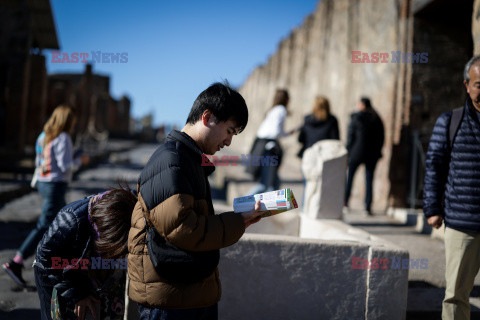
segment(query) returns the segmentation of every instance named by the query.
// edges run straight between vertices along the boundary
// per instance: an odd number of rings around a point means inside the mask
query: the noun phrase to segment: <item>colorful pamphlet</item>
[[[254,210],[256,201],[261,200],[261,211],[268,211],[261,217],[265,217],[273,215],[293,209],[298,208],[298,206],[293,193],[290,188],[287,188],[278,190],[264,193],[262,193],[243,197],[235,198],[233,204],[234,212],[245,212]]]

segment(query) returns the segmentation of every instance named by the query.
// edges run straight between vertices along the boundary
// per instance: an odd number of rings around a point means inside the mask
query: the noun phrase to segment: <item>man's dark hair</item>
[[[371,102],[369,98],[364,96],[365,97],[361,97],[360,101],[364,104],[367,110],[373,109],[372,104],[371,106]]]
[[[216,119],[216,122],[232,120],[236,123],[236,127],[240,127],[239,133],[246,127],[248,120],[248,110],[244,99],[237,91],[231,88],[227,82],[224,84],[217,82],[208,87],[208,88],[199,94],[192,107],[186,122],[190,124],[195,124],[201,117],[205,110],[210,110]]]

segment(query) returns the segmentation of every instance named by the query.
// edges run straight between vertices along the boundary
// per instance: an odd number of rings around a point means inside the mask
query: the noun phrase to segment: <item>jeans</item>
[[[35,282],[37,290],[38,295],[40,300],[40,306],[41,320],[51,320],[51,301],[53,288],[53,284],[50,283],[47,272],[40,268],[35,266],[34,268]]]
[[[373,183],[374,171],[376,166],[377,160],[373,160],[375,161],[370,161],[365,163],[366,184],[365,205],[365,209],[370,212],[371,210],[371,206],[373,195]],[[347,180],[345,191],[345,204],[349,204],[348,203],[350,197],[353,180],[356,171],[362,162],[354,161],[349,161]]]
[[[43,200],[42,212],[35,228],[29,234],[20,247],[19,252],[23,258],[27,258],[34,253],[38,244],[42,238],[45,232],[53,221],[60,209],[66,205],[65,196],[67,188],[67,182],[38,182],[37,185],[38,190]]]
[[[138,304],[138,307],[140,315],[140,320],[218,320],[218,304],[203,308],[185,309],[163,309],[151,308]]]

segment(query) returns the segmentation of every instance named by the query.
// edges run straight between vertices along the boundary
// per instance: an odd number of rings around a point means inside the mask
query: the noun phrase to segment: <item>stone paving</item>
[[[409,291],[407,319],[432,319],[439,318],[445,283],[444,278],[445,262],[443,242],[428,235],[416,233],[414,226],[406,226],[381,213],[377,213],[372,217],[366,216],[361,210],[353,208],[344,213],[344,220],[354,226],[358,227],[407,249],[411,259],[428,259],[428,269],[411,269],[409,273]],[[149,144],[135,145],[128,151],[111,153],[109,160],[81,172],[71,184],[66,198],[69,202],[102,190],[109,186],[114,186],[117,179],[124,179],[135,189],[138,175],[157,145]],[[19,198],[10,201],[0,208],[0,263],[8,261],[14,254],[33,226],[41,211],[41,199],[37,192],[32,192]],[[30,286],[26,288],[18,288],[1,269],[0,276],[0,319],[37,319],[39,315],[39,302],[34,286],[32,263],[34,257],[27,259],[24,277]],[[285,228],[281,231],[294,236],[297,227],[286,214],[276,220],[263,221],[248,231],[258,233],[267,232],[278,233],[280,228]],[[480,303],[480,277],[477,276],[471,299],[472,311],[472,319],[478,319]],[[217,201],[213,202],[217,213],[231,210],[231,206],[224,201]],[[303,187],[299,183],[295,189]],[[304,190],[297,190],[300,195]]]

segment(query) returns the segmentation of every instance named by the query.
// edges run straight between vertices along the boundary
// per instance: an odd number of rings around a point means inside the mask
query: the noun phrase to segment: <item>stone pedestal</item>
[[[306,181],[304,205],[303,211],[309,218],[318,219],[341,219],[344,199],[346,173],[347,151],[340,140],[324,140],[318,142],[305,151],[302,161],[302,171]]]

